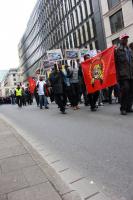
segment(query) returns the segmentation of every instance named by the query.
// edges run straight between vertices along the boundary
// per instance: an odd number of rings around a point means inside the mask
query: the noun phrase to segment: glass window
[[[85,30],[86,42],[87,40],[88,42],[89,38],[88,30],[86,22],[84,25]]]
[[[86,19],[86,15],[85,4],[83,0],[81,3],[83,18],[83,20]]]
[[[87,12],[89,16],[91,14],[90,1],[88,0],[86,0],[85,4],[86,2],[87,11],[89,12]]]
[[[74,0],[70,1],[72,2],[72,7],[76,6],[75,5],[75,1]]]
[[[68,0],[66,0],[66,4],[67,12],[69,12],[69,4]]]
[[[82,27],[80,27],[80,28],[80,32],[81,40],[81,44],[85,43],[84,42],[83,31]]]
[[[94,33],[92,20],[90,17],[89,22],[90,28],[91,38],[95,37],[94,36]]]
[[[75,28],[77,25],[77,18],[75,10],[73,12],[74,20]]]
[[[82,20],[81,17],[81,13],[80,8],[81,7],[77,6],[78,18],[80,24]]]
[[[110,9],[115,6],[119,3],[120,3],[120,0],[108,0],[108,4],[109,8]]]
[[[115,15],[110,16],[110,22],[112,34],[117,32],[123,28],[124,27],[124,23],[123,18],[122,10],[119,10],[119,11],[114,14]]]
[[[76,36],[77,46],[79,46],[79,37],[78,30],[76,30]]]

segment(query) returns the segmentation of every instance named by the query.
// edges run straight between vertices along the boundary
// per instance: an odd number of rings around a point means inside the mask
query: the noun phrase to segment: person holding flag
[[[117,85],[116,72],[115,59],[114,55],[115,49],[117,47],[113,46],[99,53],[93,57],[89,58],[91,57],[89,55],[85,55],[84,58],[85,61],[81,63],[86,88],[88,95],[91,108],[91,111],[97,111],[97,108],[96,103],[98,99],[99,95],[99,91],[104,89],[115,85],[116,83]]]
[[[128,112],[133,112],[132,105],[133,87],[133,56],[132,51],[128,46],[128,40],[129,36],[126,34],[122,34],[124,35],[121,35],[119,39],[120,39],[120,46],[116,49],[115,54],[116,68],[117,74],[117,78],[120,86],[121,94],[121,105],[120,110],[122,115],[127,115]]]
[[[94,93],[90,94],[88,94],[89,104],[90,102],[91,111],[93,112],[97,111],[96,101],[97,103],[99,96],[100,91],[99,93],[99,91],[95,91]],[[85,60],[90,59],[90,55],[88,54],[87,53],[84,57],[84,61],[87,61]]]

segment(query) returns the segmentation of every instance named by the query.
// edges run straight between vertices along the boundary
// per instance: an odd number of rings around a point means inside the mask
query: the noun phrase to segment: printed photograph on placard
[[[65,59],[70,60],[74,60],[79,59],[79,49],[68,49],[66,50],[65,51]]]
[[[89,54],[89,50],[87,49],[80,49],[80,57],[84,57],[85,55]]]
[[[51,61],[58,61],[63,59],[63,57],[61,49],[53,49],[55,50],[51,50],[47,51],[48,60]]]
[[[52,61],[47,60],[43,60],[43,67],[46,68],[53,67],[54,66],[54,62]]]

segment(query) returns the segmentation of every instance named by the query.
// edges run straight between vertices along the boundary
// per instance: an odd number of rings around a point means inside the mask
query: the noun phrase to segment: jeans
[[[40,107],[41,110],[43,106],[47,107],[48,103],[47,98],[45,95],[39,95],[39,99]]]

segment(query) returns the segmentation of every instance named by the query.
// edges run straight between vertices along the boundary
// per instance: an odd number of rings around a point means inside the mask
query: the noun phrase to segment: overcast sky
[[[27,25],[28,20],[37,0],[0,0],[0,69],[8,69],[14,67],[18,67],[19,62],[18,57],[17,46],[26,28],[26,23]]]

